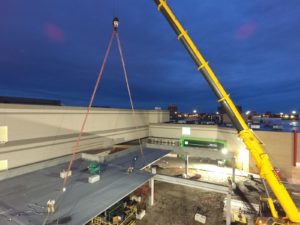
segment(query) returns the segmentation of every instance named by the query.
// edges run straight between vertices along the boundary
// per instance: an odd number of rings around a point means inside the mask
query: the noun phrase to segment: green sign
[[[204,138],[185,137],[184,136],[180,138],[179,142],[179,146],[182,147],[193,147],[210,149],[219,150],[223,150],[221,149],[227,148],[227,141],[218,139]]]

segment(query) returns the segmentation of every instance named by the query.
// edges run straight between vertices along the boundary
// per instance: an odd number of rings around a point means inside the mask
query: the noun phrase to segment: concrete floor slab
[[[84,224],[94,217],[101,213],[126,196],[150,179],[154,175],[138,170],[169,153],[170,152],[162,150],[145,148],[143,156],[139,150],[130,153],[115,159],[106,164],[104,171],[99,182],[92,184],[87,183],[89,175],[87,171],[88,162],[80,159],[75,161],[72,170],[72,172],[66,192],[62,193],[63,181],[59,176],[60,171],[67,168],[67,164],[63,164],[44,169],[31,173],[5,180],[0,182],[0,225],[37,225],[41,224],[48,225],[57,224],[80,225]],[[48,215],[47,210],[47,201],[50,199],[56,199],[56,212],[52,215]],[[136,163],[136,170],[130,174],[127,173],[127,168],[131,164],[133,156],[138,156]]]

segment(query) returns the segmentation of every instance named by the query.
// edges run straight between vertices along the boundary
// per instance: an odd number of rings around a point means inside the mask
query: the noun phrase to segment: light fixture
[[[226,155],[228,152],[227,148],[224,148],[221,150],[222,154]]]

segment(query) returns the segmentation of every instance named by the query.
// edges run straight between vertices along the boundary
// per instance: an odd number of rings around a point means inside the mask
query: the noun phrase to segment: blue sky
[[[159,106],[166,108],[169,103],[177,104],[181,111],[190,111],[194,109],[207,112],[215,112],[218,105],[214,96],[203,78],[197,71],[191,59],[163,17],[157,10],[152,0],[91,0],[87,1],[79,0],[0,0],[0,95],[58,99],[67,105],[87,105],[112,31],[111,21],[116,14],[120,20],[120,35],[135,105],[138,108],[152,108]],[[294,109],[300,112],[300,2],[296,0],[283,1],[275,0],[232,1],[210,0],[191,0],[187,1],[169,0],[168,2],[203,54],[236,104],[241,105],[246,110],[288,112]],[[121,64],[115,41],[95,100],[95,105],[129,108],[129,101],[122,72]]]

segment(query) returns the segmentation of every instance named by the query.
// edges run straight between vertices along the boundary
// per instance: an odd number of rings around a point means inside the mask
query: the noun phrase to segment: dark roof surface
[[[80,225],[84,224],[94,217],[101,213],[126,196],[150,179],[154,175],[138,170],[150,164],[169,153],[168,151],[148,148],[144,148],[144,158],[139,150],[132,152],[111,161],[104,166],[104,171],[99,182],[92,184],[88,183],[88,179],[89,175],[87,171],[88,162],[81,159],[75,161],[73,167],[72,172],[66,192],[62,193],[63,180],[59,176],[60,171],[67,168],[67,164],[63,164],[34,172],[0,182],[0,225],[26,225],[57,224]],[[55,214],[47,216],[47,201],[50,199],[56,199],[56,210]],[[133,156],[138,156],[136,163],[136,170],[130,174],[127,173],[127,168],[132,162]]]

